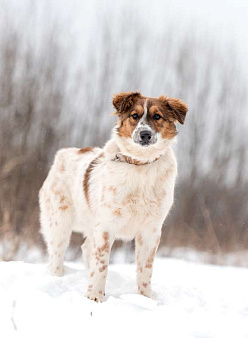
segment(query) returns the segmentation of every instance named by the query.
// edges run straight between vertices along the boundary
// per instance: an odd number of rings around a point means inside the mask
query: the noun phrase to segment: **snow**
[[[88,273],[80,263],[65,263],[65,277],[54,277],[49,275],[44,264],[33,264],[21,262],[0,262],[0,337],[47,337],[63,335],[69,335],[75,337],[98,337],[102,336],[113,337],[139,336],[147,337],[153,335],[165,337],[248,337],[248,270],[244,268],[215,266],[192,263],[181,260],[173,259],[158,258],[155,262],[153,280],[153,300],[137,294],[135,280],[135,264],[118,264],[110,265],[104,302],[100,304],[89,300],[84,296],[88,281]]]

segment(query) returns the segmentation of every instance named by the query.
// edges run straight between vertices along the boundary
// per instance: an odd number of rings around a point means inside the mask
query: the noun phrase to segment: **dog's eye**
[[[158,114],[154,114],[153,119],[158,120],[162,117]]]
[[[131,115],[134,120],[137,120],[138,118],[138,114],[136,113],[132,115]]]

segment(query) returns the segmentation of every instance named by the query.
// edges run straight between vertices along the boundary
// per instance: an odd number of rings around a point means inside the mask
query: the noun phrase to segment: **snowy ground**
[[[106,294],[104,303],[98,304],[83,297],[87,287],[88,276],[82,264],[66,263],[66,275],[62,278],[49,276],[46,271],[46,265],[32,264],[20,262],[0,262],[0,338],[21,337],[59,337],[69,335],[73,337],[151,337],[156,335],[160,337],[233,337],[248,337],[248,270],[244,268],[223,267],[197,264],[174,259],[164,259],[156,258],[153,279],[154,301],[136,294],[135,275],[135,265],[110,265],[109,270]]]

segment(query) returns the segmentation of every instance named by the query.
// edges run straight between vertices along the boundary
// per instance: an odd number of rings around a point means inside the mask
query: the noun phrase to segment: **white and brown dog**
[[[159,244],[162,225],[173,203],[174,187],[177,170],[177,163],[172,149],[170,145],[176,134],[175,122],[184,123],[188,106],[178,99],[165,97],[153,98],[144,97],[137,92],[115,94],[113,101],[118,119],[111,138],[103,148],[69,148],[60,150],[57,154],[53,165],[40,191],[41,229],[47,244],[50,261],[50,272],[57,276],[62,276],[64,255],[69,243],[72,231],[83,233],[86,239],[82,247],[85,264],[90,271],[90,279],[87,293],[87,297],[96,301],[102,301],[105,293],[105,284],[111,247],[115,239],[131,240],[135,238],[137,270],[137,282],[139,293],[151,297],[151,280],[154,257]]]

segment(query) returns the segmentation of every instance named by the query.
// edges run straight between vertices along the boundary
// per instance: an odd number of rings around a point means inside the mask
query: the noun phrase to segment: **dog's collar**
[[[117,153],[113,159],[112,160],[112,161],[119,162],[125,162],[129,164],[137,165],[145,165],[150,164],[158,160],[161,156],[158,157],[151,161],[145,161],[145,162],[134,159],[133,159],[129,156],[121,154],[122,153]]]

